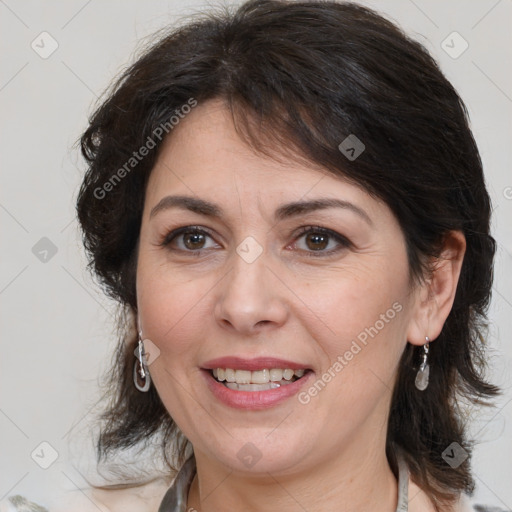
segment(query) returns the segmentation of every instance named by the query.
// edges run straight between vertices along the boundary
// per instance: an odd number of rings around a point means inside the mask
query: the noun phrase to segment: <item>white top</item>
[[[20,495],[9,496],[0,501],[0,512],[150,512],[187,512],[186,505],[189,489],[196,472],[195,458],[193,454],[183,465],[169,487],[169,482],[160,479],[142,486],[118,490],[104,490],[90,489],[73,492],[68,498],[65,503],[61,500],[47,508],[31,501]],[[395,512],[408,512],[409,471],[403,459],[398,455],[398,504]],[[458,512],[512,512],[512,510],[474,503],[463,493],[459,504]]]
[[[193,454],[184,464],[180,470],[173,483],[166,493],[157,512],[188,512],[186,507],[189,489],[196,472],[196,466]],[[406,462],[398,452],[397,456],[398,466],[398,500],[397,507],[395,512],[408,512],[409,471]],[[467,496],[462,495],[459,504],[458,512],[512,512],[508,510],[476,504],[471,504]]]

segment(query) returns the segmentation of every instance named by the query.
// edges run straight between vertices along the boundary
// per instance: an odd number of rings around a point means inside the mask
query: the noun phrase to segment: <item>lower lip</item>
[[[231,407],[239,409],[249,409],[255,410],[264,409],[278,405],[299,392],[300,389],[309,381],[313,374],[312,371],[307,372],[303,377],[289,384],[283,385],[278,388],[261,391],[239,391],[230,389],[216,380],[208,369],[203,371],[209,389],[218,400]]]

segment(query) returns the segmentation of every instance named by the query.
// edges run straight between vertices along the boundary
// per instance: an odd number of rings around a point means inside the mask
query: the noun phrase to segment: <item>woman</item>
[[[461,100],[426,51],[383,18],[355,4],[261,1],[243,4],[237,12],[197,20],[163,38],[125,73],[115,90],[96,113],[82,139],[82,150],[90,166],[78,198],[78,213],[93,267],[111,294],[129,308],[137,333],[123,342],[116,381],[119,391],[99,444],[104,453],[147,438],[161,428],[166,434],[163,452],[183,471],[165,497],[159,510],[270,510],[278,503],[281,510],[456,510],[460,494],[471,492],[470,447],[454,397],[459,392],[474,401],[494,396],[498,389],[482,380],[482,325],[489,300],[495,243],[489,233],[490,206],[479,157]],[[184,465],[188,443],[194,456]]]
[[[431,512],[474,509],[466,502],[474,484],[471,472],[471,444],[465,429],[463,400],[481,404],[500,392],[483,378],[486,310],[490,299],[495,243],[489,231],[491,209],[480,160],[461,99],[424,48],[375,12],[351,3],[266,0],[245,3],[234,13],[212,14],[193,21],[163,37],[127,70],[93,117],[80,142],[89,167],[79,194],[77,209],[92,267],[108,293],[125,307],[126,336],[122,337],[111,383],[117,398],[107,411],[98,447],[101,458],[162,435],[162,456],[179,474],[159,501],[159,512],[240,510],[379,511]]]

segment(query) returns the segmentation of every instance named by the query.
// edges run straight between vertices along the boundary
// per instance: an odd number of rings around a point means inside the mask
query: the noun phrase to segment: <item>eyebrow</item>
[[[314,211],[332,208],[340,208],[349,210],[356,214],[373,227],[373,222],[369,216],[364,210],[350,202],[341,199],[325,198],[313,199],[315,200],[293,202],[282,205],[275,212],[274,217],[276,221],[280,221]],[[224,214],[223,209],[218,205],[209,201],[189,196],[179,195],[163,197],[152,209],[150,213],[150,219],[160,212],[172,208],[179,208],[191,211],[201,215],[221,219]]]

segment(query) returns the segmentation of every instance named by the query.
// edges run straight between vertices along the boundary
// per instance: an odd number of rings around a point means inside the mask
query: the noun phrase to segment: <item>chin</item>
[[[302,464],[307,463],[307,455],[314,447],[314,443],[309,435],[308,444],[305,444],[303,432],[283,430],[277,435],[273,428],[257,428],[240,430],[233,432],[233,438],[226,434],[222,441],[218,440],[213,450],[211,443],[207,442],[209,454],[220,462],[238,473],[257,474],[271,474],[296,472]]]

